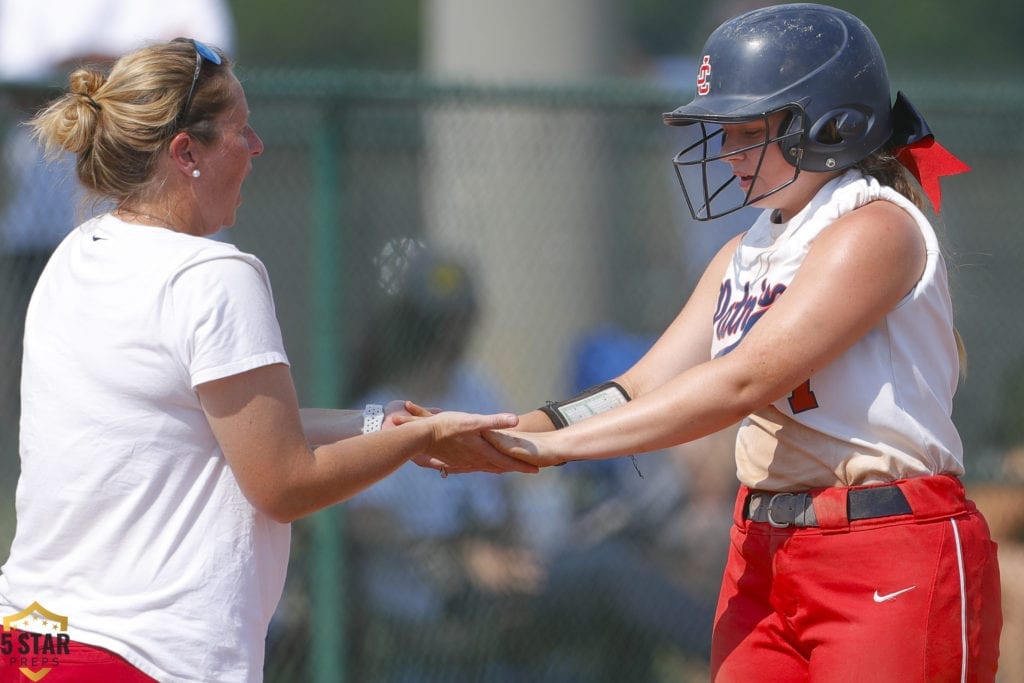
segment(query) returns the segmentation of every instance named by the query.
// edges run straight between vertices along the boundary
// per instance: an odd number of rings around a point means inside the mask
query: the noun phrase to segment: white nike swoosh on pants
[[[873,595],[873,599],[875,603],[880,603],[888,601],[916,588],[916,586],[912,586],[891,593],[880,595],[876,589]]]

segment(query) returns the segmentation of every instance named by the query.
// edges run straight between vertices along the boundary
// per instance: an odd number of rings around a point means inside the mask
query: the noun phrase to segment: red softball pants
[[[896,481],[912,513],[852,521],[847,518],[847,488],[810,491],[819,527],[781,527],[745,519],[749,489],[742,486],[737,497],[729,554],[715,620],[712,649],[712,678],[719,683],[820,682],[926,683],[994,681],[1002,621],[996,548],[984,519],[955,477],[940,475]]]

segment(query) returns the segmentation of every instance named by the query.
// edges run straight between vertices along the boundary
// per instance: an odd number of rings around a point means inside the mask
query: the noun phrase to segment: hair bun
[[[50,108],[56,116],[47,146],[51,153],[55,150],[55,146],[76,155],[86,151],[92,145],[102,106],[94,97],[106,80],[106,76],[101,72],[85,68],[75,70],[70,76],[68,94],[60,100],[54,103]]]
[[[106,76],[102,72],[86,68],[80,68],[73,72],[69,78],[69,92],[86,97],[92,100],[94,95],[106,81]]]

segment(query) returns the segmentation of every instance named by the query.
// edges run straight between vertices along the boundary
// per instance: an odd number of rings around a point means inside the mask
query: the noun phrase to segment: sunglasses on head
[[[176,127],[180,128],[189,114],[202,66],[204,60],[219,66],[222,62],[220,55],[210,47],[202,42],[191,38],[177,38],[172,42],[187,42],[192,44],[196,53],[196,60],[194,73],[185,103],[176,120]]]

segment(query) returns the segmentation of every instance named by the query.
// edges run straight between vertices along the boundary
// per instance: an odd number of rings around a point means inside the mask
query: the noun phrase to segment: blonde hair
[[[223,54],[220,66],[204,61],[187,118],[179,124],[178,120],[195,73],[197,53],[192,41],[177,40],[142,48],[121,57],[107,74],[94,68],[81,68],[70,74],[68,91],[48,104],[27,123],[51,159],[66,151],[77,156],[77,175],[82,185],[93,194],[120,203],[143,194],[154,180],[157,159],[178,132],[186,131],[201,142],[210,143],[218,136],[212,119],[229,105],[227,81],[232,75],[230,63]]]

